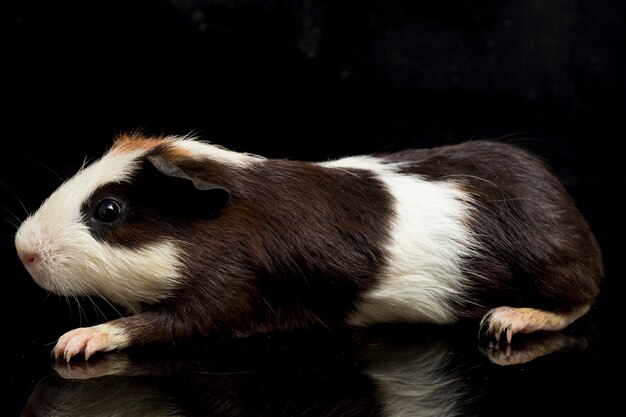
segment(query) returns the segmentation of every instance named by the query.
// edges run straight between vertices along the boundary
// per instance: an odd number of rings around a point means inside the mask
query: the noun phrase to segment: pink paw
[[[105,343],[105,336],[99,333],[92,328],[78,328],[64,334],[58,341],[54,349],[54,356],[57,358],[64,358],[68,363],[73,356],[83,353],[86,361],[95,352],[101,350]]]
[[[541,316],[547,313],[538,310],[527,308],[516,308],[503,306],[491,310],[486,314],[481,323],[481,326],[487,326],[487,333],[493,335],[498,343],[503,334],[505,335],[507,344],[511,343],[513,335],[519,333],[531,333],[535,331],[543,329],[542,323],[545,319]]]
[[[85,328],[81,328],[75,329],[64,334],[58,341],[53,351],[53,355],[57,358],[63,358],[67,363],[75,356],[79,354],[83,354],[86,361],[96,352],[101,351],[107,351],[122,348],[128,345],[129,339],[122,330],[115,326],[106,324]]]

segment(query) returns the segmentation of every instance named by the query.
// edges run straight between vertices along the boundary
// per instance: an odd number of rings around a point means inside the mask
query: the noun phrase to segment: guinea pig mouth
[[[36,262],[24,263],[25,268],[29,273],[36,284],[45,289],[55,293],[63,295],[65,293],[55,280],[55,274],[52,273],[52,270],[49,257],[44,257]]]
[[[43,265],[39,264],[37,265],[25,265],[27,270],[33,279],[37,284],[43,288],[51,291],[56,292],[54,286],[52,285],[49,273],[46,270]]]
[[[57,293],[63,293],[55,279],[57,274],[54,274],[56,261],[54,248],[49,244],[44,235],[41,233],[30,235],[26,234],[25,236],[20,235],[16,240],[16,248],[18,256],[25,268],[37,285],[45,289]]]
[[[46,261],[40,252],[32,250],[21,250],[18,247],[18,255],[24,266],[29,273],[32,277],[38,284],[47,280],[46,274],[43,272],[44,267],[43,263]]]

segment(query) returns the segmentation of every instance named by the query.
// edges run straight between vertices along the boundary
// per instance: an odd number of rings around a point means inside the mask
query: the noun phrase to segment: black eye
[[[113,199],[105,199],[100,201],[96,207],[94,214],[95,219],[101,222],[110,223],[117,219],[120,214],[122,210],[121,204],[117,201]]]

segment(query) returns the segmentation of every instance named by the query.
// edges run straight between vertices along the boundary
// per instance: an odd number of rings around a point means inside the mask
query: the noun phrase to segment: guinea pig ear
[[[209,183],[198,177],[191,175],[184,171],[178,166],[165,158],[157,155],[151,155],[146,158],[154,168],[159,172],[169,177],[182,179],[190,181],[196,189],[204,192],[208,192],[213,214],[215,214],[223,209],[229,201],[230,195],[229,191],[221,186]]]

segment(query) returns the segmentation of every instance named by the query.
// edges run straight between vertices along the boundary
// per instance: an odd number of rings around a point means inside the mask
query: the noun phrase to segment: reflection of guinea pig
[[[381,332],[353,333],[337,332],[314,332],[310,334],[294,332],[290,335],[214,340],[206,344],[199,343],[181,350],[145,349],[135,356],[133,352],[118,352],[96,358],[90,361],[56,362],[57,376],[44,377],[37,385],[24,408],[23,416],[87,417],[106,416],[286,416],[399,417],[403,416],[454,417],[469,415],[466,411],[478,394],[468,384],[468,365],[458,361],[454,344],[433,333],[427,333],[429,337],[398,337]],[[489,367],[487,361],[477,363]],[[474,347],[472,334],[469,346]]]
[[[15,237],[18,255],[39,286],[63,295],[98,295],[127,308],[135,314],[93,327],[74,329],[60,338],[54,353],[68,359],[77,354],[118,349],[137,343],[166,341],[214,333],[242,334],[341,323],[364,325],[386,322],[428,322],[446,324],[465,318],[482,319],[489,331],[510,341],[513,334],[562,329],[586,312],[595,299],[603,273],[600,250],[588,226],[564,188],[537,158],[514,146],[490,141],[475,141],[453,146],[347,158],[319,163],[267,159],[188,139],[122,136],[102,159],[84,168],[49,197],[37,212],[23,222]]]

